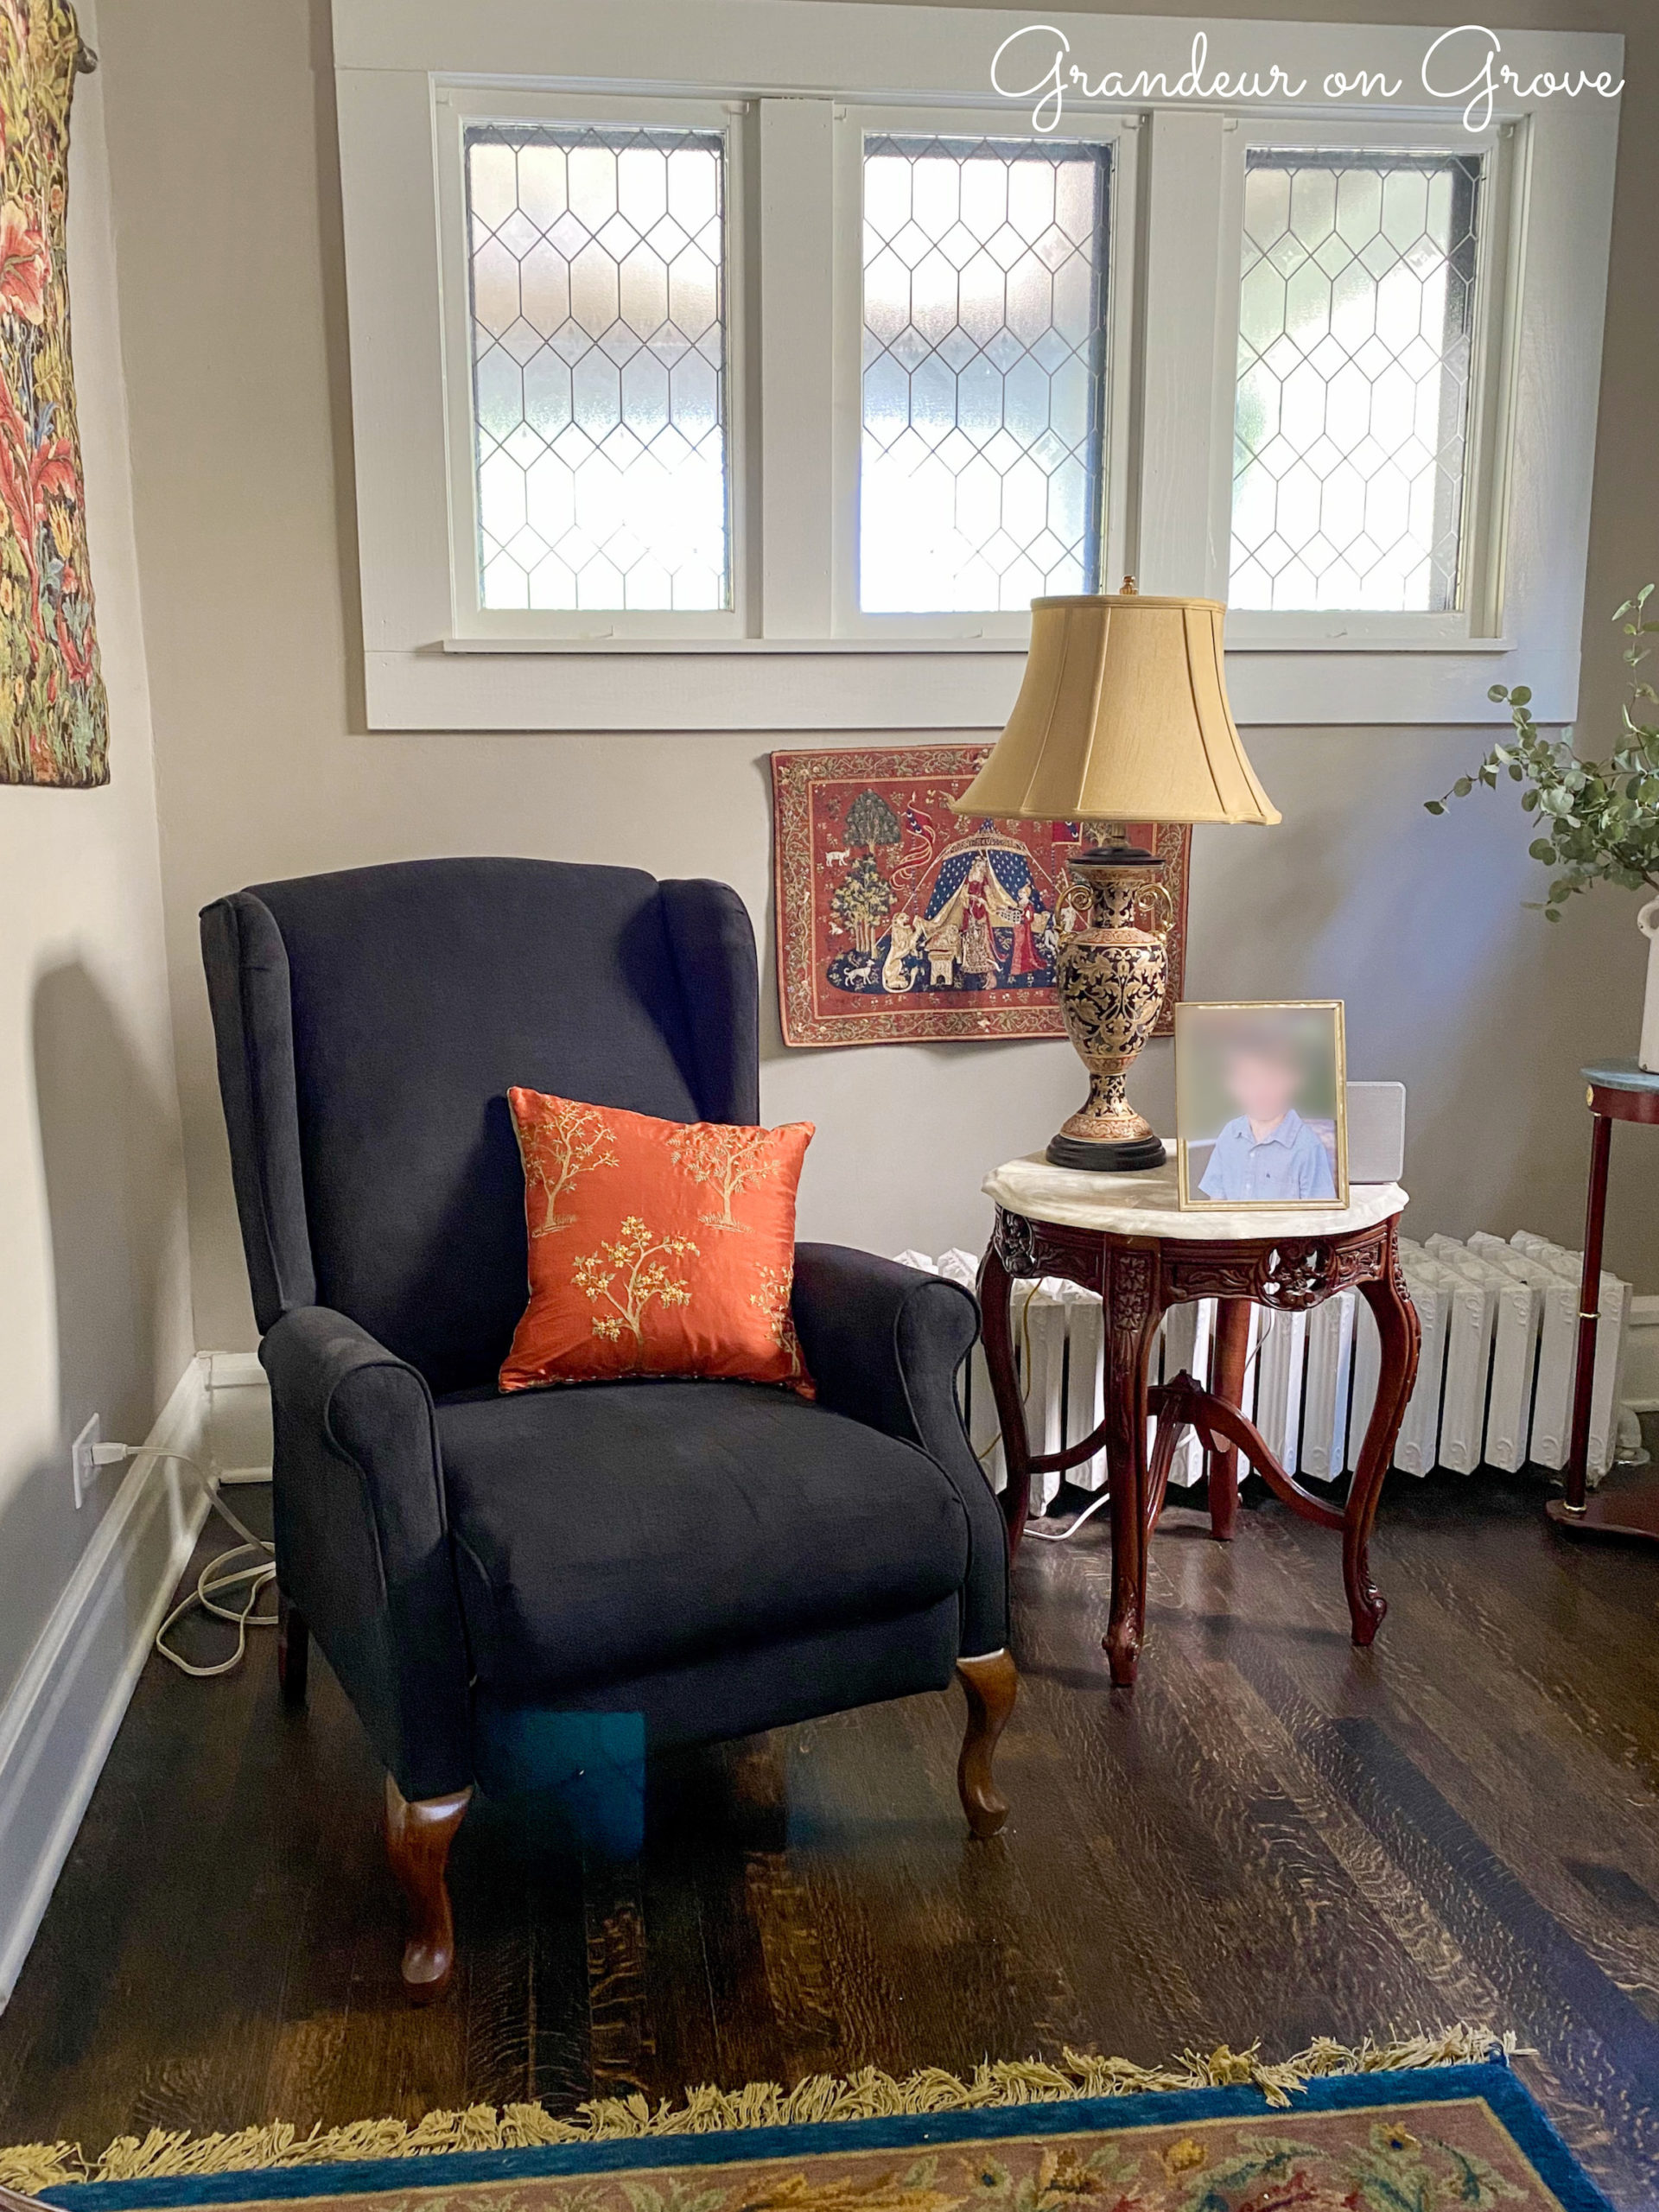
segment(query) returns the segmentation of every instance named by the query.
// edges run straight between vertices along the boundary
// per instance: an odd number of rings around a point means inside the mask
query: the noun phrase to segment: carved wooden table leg
[[[974,1837],[984,1840],[1000,1831],[1009,1810],[994,1780],[993,1764],[997,1742],[1016,1700],[1020,1678],[1012,1655],[1006,1649],[982,1656],[959,1659],[956,1667],[968,1699],[969,1718],[957,1768],[959,1796]]]
[[[414,1802],[405,1801],[391,1775],[386,1776],[386,1837],[389,1862],[409,1906],[410,1927],[401,1969],[409,1996],[419,2002],[438,1996],[451,1978],[454,1955],[454,1922],[446,1876],[448,1853],[474,1793],[470,1788],[447,1796]]]
[[[1243,1407],[1251,1309],[1249,1301],[1239,1298],[1218,1300],[1213,1365],[1213,1393],[1234,1407]],[[1237,1450],[1230,1446],[1207,1452],[1207,1498],[1212,1536],[1223,1541],[1233,1538],[1237,1512],[1239,1471]]]
[[[1012,1325],[1013,1281],[993,1243],[987,1249],[977,1276],[983,1344],[1002,1440],[1007,1482],[1000,1501],[1007,1530],[1011,1554],[1017,1550],[1027,1519],[1031,1475],[1029,1440],[1014,1359]]]
[[[1351,1618],[1353,1643],[1363,1647],[1371,1644],[1388,1608],[1370,1575],[1368,1547],[1380,1497],[1416,1376],[1421,1326],[1407,1292],[1397,1255],[1397,1224],[1390,1222],[1382,1274],[1358,1286],[1376,1322],[1381,1340],[1378,1391],[1344,1512],[1344,1579]]]
[[[1569,1514],[1582,1516],[1586,1505],[1590,1430],[1597,1340],[1599,1323],[1601,1267],[1612,1122],[1611,1117],[1599,1113],[1592,1115],[1592,1141],[1579,1305],[1574,1390],[1568,1456],[1565,1473],[1565,1505]]]
[[[1111,1503],[1113,1586],[1110,1621],[1104,1643],[1115,1686],[1133,1685],[1144,1631],[1150,1493],[1147,1443],[1147,1368],[1160,1313],[1156,1254],[1129,1248],[1111,1252],[1104,1294],[1104,1427]]]

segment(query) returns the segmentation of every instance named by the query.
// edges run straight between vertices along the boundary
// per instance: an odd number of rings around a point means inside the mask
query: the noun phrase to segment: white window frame
[[[458,640],[596,642],[601,639],[740,638],[749,627],[747,525],[741,488],[747,481],[743,231],[745,104],[554,94],[519,84],[480,85],[441,82],[434,87],[433,105],[438,181],[438,246],[442,317],[453,637]],[[654,125],[720,133],[723,144],[721,293],[726,354],[723,379],[727,461],[727,540],[732,606],[721,610],[677,611],[492,609],[483,606],[480,588],[472,306],[465,143],[467,128],[482,123],[505,126],[569,124],[624,129]]]
[[[1526,139],[1509,120],[1476,135],[1456,125],[1364,124],[1357,118],[1347,125],[1245,123],[1228,134],[1223,200],[1223,249],[1218,274],[1223,344],[1236,360],[1241,306],[1244,185],[1248,152],[1256,148],[1345,153],[1442,153],[1482,156],[1469,402],[1459,521],[1459,605],[1444,612],[1236,609],[1229,613],[1226,640],[1232,650],[1371,646],[1460,648],[1502,635],[1502,554],[1506,518],[1509,400],[1514,371],[1516,335],[1523,306],[1517,272],[1510,270],[1509,243],[1516,194],[1524,181]],[[1226,467],[1218,470],[1213,528],[1225,554],[1217,595],[1226,599],[1230,582],[1236,372],[1231,386],[1219,390],[1213,437]]]
[[[862,315],[836,257],[837,110],[925,114],[932,129],[965,110],[993,136],[1032,132],[1033,101],[988,95],[992,56],[1031,16],[965,7],[753,0],[333,0],[368,727],[378,729],[996,730],[1006,718],[1022,672],[1023,639],[849,632],[835,547],[854,526],[837,437],[836,325]],[[747,260],[727,299],[743,331],[730,341],[732,451],[743,441],[732,543],[741,634],[641,635],[466,634],[453,591],[452,427],[444,376],[441,93],[511,85],[520,120],[529,93],[575,118],[579,100],[629,116],[647,101],[732,110],[728,141],[743,163],[741,198],[728,170],[728,244]],[[1376,726],[1493,721],[1492,682],[1529,682],[1541,721],[1574,715],[1619,102],[1592,92],[1575,99],[1514,94],[1497,115],[1510,216],[1502,276],[1508,328],[1483,396],[1478,500],[1497,522],[1463,634],[1407,636],[1395,617],[1381,634],[1309,635],[1294,619],[1240,616],[1229,627],[1228,683],[1242,723]],[[1206,70],[1238,75],[1291,60],[1310,91],[1297,102],[1068,99],[1057,137],[1109,129],[1135,163],[1134,205],[1116,179],[1110,568],[1136,573],[1142,590],[1224,596],[1229,575],[1240,220],[1227,198],[1250,136],[1287,144],[1293,125],[1351,146],[1398,127],[1413,143],[1458,130],[1455,103],[1428,99],[1418,80],[1429,34],[1404,27],[1236,21],[1207,25]],[[1088,80],[1157,71],[1172,85],[1190,67],[1193,25],[1171,17],[1045,14]],[[1503,63],[1527,86],[1545,72],[1621,77],[1624,42],[1612,35],[1502,32]],[[1328,72],[1382,73],[1398,91],[1363,106],[1319,95]]]
[[[835,533],[831,615],[835,636],[874,639],[1005,639],[1023,646],[1029,639],[1030,613],[993,610],[955,613],[866,613],[861,606],[860,566],[862,430],[863,211],[864,142],[868,135],[1032,140],[1025,118],[1010,118],[1005,107],[913,108],[868,104],[836,109],[834,193],[835,288],[832,515]],[[1076,143],[1111,148],[1108,201],[1105,392],[1103,421],[1101,544],[1102,588],[1112,588],[1124,556],[1127,530],[1135,266],[1138,117],[1069,116],[1063,130],[1036,142],[1046,148]]]

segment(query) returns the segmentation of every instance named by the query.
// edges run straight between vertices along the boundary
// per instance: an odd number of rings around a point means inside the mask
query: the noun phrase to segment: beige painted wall
[[[153,762],[128,471],[102,102],[103,79],[81,79],[73,114],[68,251],[92,575],[111,721],[113,782],[97,792],[0,788],[0,1702],[5,1696],[120,1479],[111,1469],[79,1514],[73,1508],[67,1440],[96,1411],[109,1438],[141,1439],[191,1356],[182,1166],[162,936]]]
[[[639,862],[661,874],[707,873],[734,881],[770,930],[764,737],[365,735],[358,694],[349,405],[326,0],[105,0],[105,36],[145,620],[162,783],[167,909],[189,1177],[198,1342],[224,1347],[251,1340],[194,935],[197,907],[222,891],[261,878],[422,854],[501,851]],[[1495,801],[1433,823],[1420,809],[1478,749],[1472,731],[1250,732],[1251,752],[1287,818],[1281,830],[1199,833],[1188,988],[1194,995],[1318,991],[1347,998],[1354,1072],[1410,1085],[1414,1230],[1535,1227],[1574,1236],[1586,1134],[1575,1068],[1586,1052],[1633,1044],[1641,991],[1630,901],[1605,896],[1553,931],[1518,906],[1531,884],[1519,817]],[[982,1240],[983,1169],[1043,1140],[1078,1095],[1077,1069],[1065,1046],[918,1047],[785,1054],[772,1027],[764,1075],[766,1113],[819,1122],[803,1192],[803,1230],[891,1249]],[[1588,702],[1605,728],[1619,674],[1601,613],[1658,563],[1659,446],[1650,425],[1659,333],[1643,222],[1659,191],[1659,34],[1649,0],[1506,0],[1510,21],[1637,30],[1632,45],[1592,575]],[[1621,1148],[1613,1262],[1659,1287],[1659,1165],[1639,1137]],[[1220,10],[1413,20],[1422,5],[1344,4]],[[1142,1102],[1167,1124],[1168,1048],[1155,1050],[1138,1080]]]

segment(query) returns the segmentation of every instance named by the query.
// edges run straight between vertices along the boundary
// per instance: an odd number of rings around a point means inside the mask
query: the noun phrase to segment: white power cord
[[[258,1613],[255,1609],[264,1590],[275,1583],[274,1546],[254,1534],[222,1499],[218,1482],[190,1454],[108,1441],[93,1446],[92,1456],[95,1465],[113,1465],[132,1457],[167,1459],[191,1467],[201,1480],[210,1507],[243,1541],[206,1563],[193,1592],[167,1616],[156,1634],[154,1649],[181,1672],[200,1680],[232,1673],[245,1656],[249,1629],[276,1626],[276,1615]],[[166,1637],[177,1623],[197,1607],[237,1628],[236,1648],[229,1658],[213,1665],[194,1665],[167,1643]],[[246,1586],[245,1601],[238,1609],[216,1602],[221,1592]],[[233,1470],[232,1478],[247,1483],[270,1479],[264,1470]],[[250,1554],[256,1555],[251,1564],[231,1566]]]
[[[1035,1518],[1027,1522],[1024,1533],[1027,1538],[1044,1541],[1064,1542],[1073,1537],[1089,1519],[1110,1502],[1110,1492],[1108,1487],[1092,1502],[1080,1511],[1071,1523],[1062,1529],[1046,1529],[1039,1526]]]

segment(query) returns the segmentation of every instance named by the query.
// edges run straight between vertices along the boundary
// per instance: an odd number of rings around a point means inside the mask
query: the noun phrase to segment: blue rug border
[[[1205,2088],[855,2120],[605,2140],[528,2149],[453,2153],[143,2180],[66,2184],[42,2191],[42,2201],[66,2212],[166,2212],[166,2209],[309,2200],[386,2190],[438,2189],[512,2180],[716,2164],[1023,2136],[1260,2116],[1293,2124],[1296,2112],[1363,2109],[1402,2101],[1440,2103],[1484,2097],[1567,2212],[1617,2212],[1580,2164],[1539,2103],[1503,2060],[1471,2064],[1336,2076],[1309,2082],[1287,2109],[1274,2107],[1254,2088]]]

